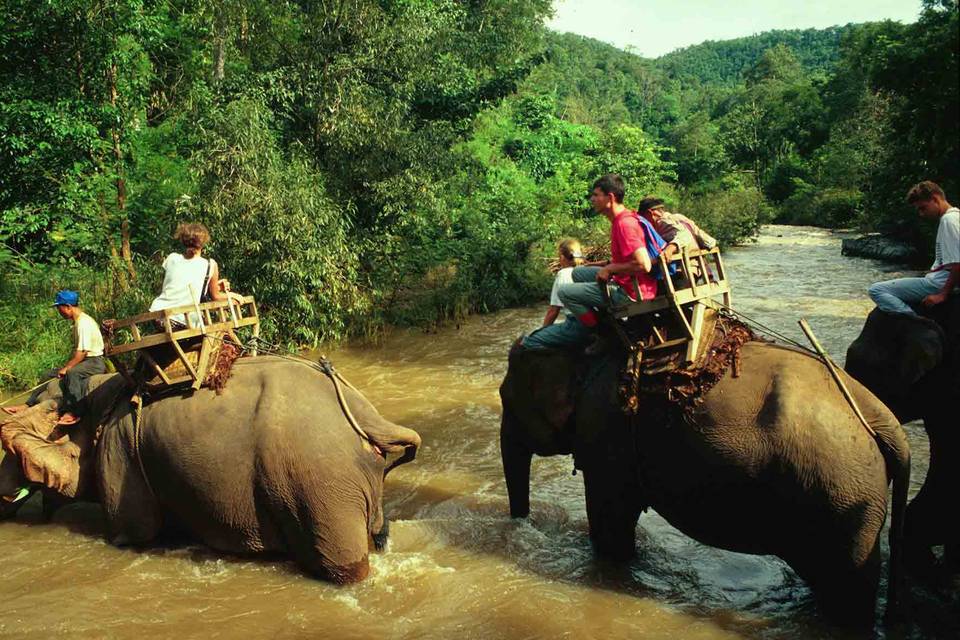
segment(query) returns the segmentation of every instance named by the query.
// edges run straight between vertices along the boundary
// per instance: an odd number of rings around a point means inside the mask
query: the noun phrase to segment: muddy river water
[[[555,638],[743,638],[834,637],[839,633],[821,620],[803,583],[777,558],[743,555],[706,547],[682,535],[652,511],[640,517],[637,560],[625,566],[606,566],[595,559],[589,546],[581,476],[573,476],[570,457],[535,459],[532,475],[532,516],[523,522],[509,519],[498,448],[499,409],[498,386],[505,371],[507,347],[517,334],[536,327],[544,311],[543,304],[469,319],[437,333],[396,332],[376,346],[351,346],[328,354],[342,373],[374,402],[386,418],[418,430],[425,442],[416,461],[392,473],[386,486],[385,511],[392,521],[390,549],[372,557],[372,576],[357,586],[337,587],[304,577],[291,562],[221,557],[199,546],[138,550],[114,548],[104,541],[97,507],[77,504],[61,510],[52,523],[41,523],[37,501],[26,504],[15,521],[0,524],[0,637],[35,638],[68,635],[73,638]],[[895,268],[875,261],[840,257],[841,234],[816,229],[769,226],[755,244],[725,251],[736,309],[801,342],[797,319],[806,316],[825,348],[840,362],[872,306],[864,291],[871,282],[899,275]],[[907,425],[914,456],[913,492],[922,484],[928,453],[921,426]]]

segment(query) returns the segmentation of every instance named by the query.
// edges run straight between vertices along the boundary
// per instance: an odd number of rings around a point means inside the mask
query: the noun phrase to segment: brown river
[[[435,333],[398,330],[377,346],[350,346],[329,353],[338,370],[370,398],[386,418],[418,430],[424,441],[417,460],[391,474],[386,487],[385,510],[392,522],[389,550],[373,556],[371,577],[357,586],[337,587],[304,577],[292,562],[223,557],[198,546],[139,550],[115,548],[104,541],[98,508],[90,504],[64,507],[50,523],[42,523],[36,498],[26,505],[14,521],[1,523],[0,636],[15,638],[336,638],[604,638],[720,639],[725,638],[845,638],[820,618],[803,583],[777,558],[737,554],[707,547],[684,536],[651,511],[639,520],[637,560],[625,566],[606,566],[595,559],[589,546],[581,476],[573,476],[570,457],[534,459],[530,520],[510,520],[498,449],[499,409],[498,386],[505,372],[507,347],[518,334],[536,327],[543,315],[545,303],[473,318]],[[805,316],[826,348],[839,363],[872,306],[864,290],[872,282],[901,274],[894,267],[870,260],[840,257],[840,233],[798,227],[768,226],[757,243],[725,251],[737,310],[796,340],[804,341],[796,320]],[[913,449],[913,492],[922,484],[928,457],[926,439],[919,424],[906,426]],[[939,635],[940,628],[908,632],[909,637]],[[902,637],[877,626],[879,637]]]

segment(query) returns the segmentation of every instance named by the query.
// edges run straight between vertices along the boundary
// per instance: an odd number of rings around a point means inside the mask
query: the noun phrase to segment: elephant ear
[[[58,401],[62,398],[62,393],[60,385],[60,378],[54,378],[49,380],[37,397],[40,402],[43,402],[51,400]]]
[[[5,451],[19,460],[22,473],[28,481],[42,484],[68,497],[75,497],[79,486],[80,466],[79,460],[81,451],[80,447],[71,441],[56,425],[57,415],[55,400],[47,400],[6,420],[0,426],[0,440]]]
[[[546,423],[546,432],[552,441],[554,433],[565,431],[575,408],[575,373],[576,363],[571,355],[562,350],[515,350],[510,353],[508,372],[500,388],[500,395],[503,406],[510,409],[522,423],[529,425]],[[532,428],[530,433],[539,433],[540,429]]]

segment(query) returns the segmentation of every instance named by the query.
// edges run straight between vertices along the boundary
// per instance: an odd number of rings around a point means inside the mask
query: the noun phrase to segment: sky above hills
[[[570,32],[597,39],[634,52],[645,57],[657,57],[673,50],[711,40],[726,40],[778,29],[826,28],[831,26],[890,19],[907,23],[916,21],[921,7],[920,0],[737,0],[728,3],[714,0],[554,0],[555,16],[546,25],[557,32]]]

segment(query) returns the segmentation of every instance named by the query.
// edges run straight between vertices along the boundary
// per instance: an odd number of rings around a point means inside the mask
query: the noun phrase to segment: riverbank
[[[880,233],[870,233],[852,238],[844,238],[841,242],[841,255],[851,257],[858,257],[869,258],[892,262],[914,263],[921,257],[916,248],[907,243],[893,239]]]

